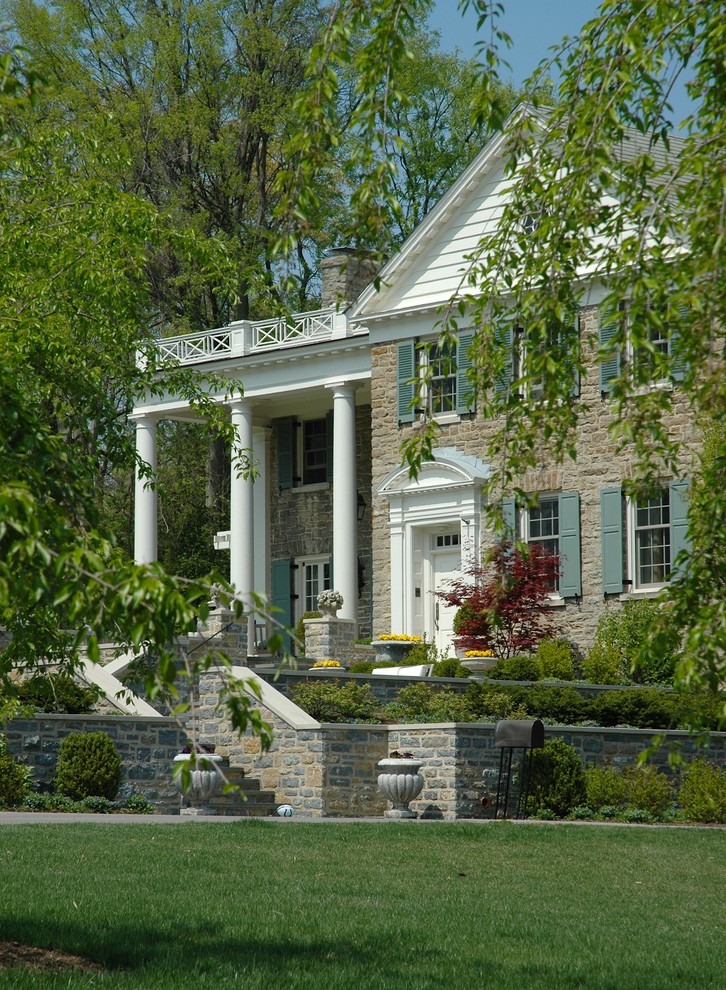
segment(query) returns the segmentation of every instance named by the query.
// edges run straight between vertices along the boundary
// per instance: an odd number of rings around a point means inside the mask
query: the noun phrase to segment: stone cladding
[[[611,433],[613,419],[609,402],[600,393],[599,369],[594,357],[597,346],[597,307],[586,307],[579,312],[583,350],[591,359],[580,386],[581,419],[576,440],[577,460],[567,459],[562,465],[547,465],[546,449],[541,452],[544,465],[539,471],[531,471],[518,480],[524,490],[533,493],[577,490],[580,495],[580,511],[582,594],[579,599],[569,599],[556,612],[555,619],[562,633],[584,650],[592,645],[599,617],[604,609],[620,607],[622,595],[603,596],[601,574],[600,487],[618,484],[631,476],[633,465],[631,452],[617,452]],[[372,482],[374,492],[386,477],[401,464],[401,445],[416,429],[415,425],[399,425],[397,420],[396,383],[397,341],[372,347],[372,403],[371,446],[375,453]],[[390,543],[387,499],[378,497],[373,501],[373,599],[374,631],[390,631]],[[496,424],[476,412],[454,423],[441,425],[437,445],[486,459],[486,449]],[[685,394],[674,391],[674,408],[667,424],[668,431],[679,443],[681,450],[679,477],[689,478],[700,440]]]
[[[280,490],[278,481],[277,446],[277,422],[273,420],[270,471],[270,537],[269,560],[333,554],[333,502],[332,485],[304,487]],[[358,635],[370,637],[372,587],[371,564],[371,450],[369,441],[370,433],[371,407],[364,405],[356,407],[356,454],[357,488],[366,504],[363,519],[358,525],[359,568]]]
[[[172,783],[173,760],[187,742],[188,735],[185,729],[176,722],[167,718],[90,715],[46,715],[25,719],[12,719],[4,729],[9,751],[23,764],[31,769],[33,782],[42,792],[51,790],[60,744],[65,737],[73,733],[104,732],[112,739],[122,759],[122,776],[118,798],[125,799],[138,792],[154,804],[158,812],[175,813],[180,807],[179,795]]]

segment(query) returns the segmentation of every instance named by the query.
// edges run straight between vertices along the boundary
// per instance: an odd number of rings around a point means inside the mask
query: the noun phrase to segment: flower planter
[[[175,778],[175,783],[181,797],[182,805],[180,813],[184,815],[213,815],[217,812],[208,806],[208,802],[221,791],[223,777],[217,766],[224,759],[219,755],[210,753],[198,754],[195,768],[191,770],[188,789],[183,787],[181,777]],[[190,754],[182,753],[173,758],[175,764],[190,761]]]
[[[378,787],[393,807],[384,812],[385,818],[406,819],[416,818],[417,814],[409,809],[409,803],[417,798],[423,788],[424,778],[419,772],[423,760],[411,758],[387,758],[380,761],[377,765],[379,770],[378,779]]]
[[[404,663],[411,648],[421,643],[412,641],[390,640],[375,640],[370,643],[375,651],[375,662],[396,663],[400,665]]]
[[[466,658],[460,660],[461,665],[473,673],[483,673],[494,667],[499,660],[495,657],[482,657],[480,658]]]

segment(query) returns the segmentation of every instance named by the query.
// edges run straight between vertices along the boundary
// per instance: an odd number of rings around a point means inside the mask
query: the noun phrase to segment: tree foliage
[[[601,314],[617,328],[598,356],[601,361],[635,353],[644,360],[623,361],[609,396],[613,440],[633,463],[632,487],[643,492],[684,469],[680,436],[672,427],[671,413],[683,395],[697,424],[710,412],[723,424],[726,395],[723,328],[726,323],[723,260],[726,201],[723,182],[726,153],[724,132],[726,25],[716,0],[605,0],[599,12],[530,79],[532,110],[510,120],[507,161],[511,190],[496,232],[481,241],[440,324],[442,344],[455,339],[461,326],[478,327],[472,356],[478,408],[498,425],[486,454],[495,467],[489,489],[520,494],[522,474],[542,461],[576,456],[576,430],[583,403],[572,401],[572,380],[594,356],[584,352],[574,316],[586,286],[602,286]],[[697,492],[707,493],[715,523],[708,533],[692,518],[692,538],[707,549],[686,559],[668,594],[671,603],[645,649],[684,647],[677,674],[681,683],[719,684],[726,677],[726,559],[719,540],[726,506],[726,448],[722,429],[715,449],[691,467]],[[364,85],[384,77],[384,87],[370,87],[361,107],[360,133],[369,142],[371,162],[387,140],[399,74],[404,70],[411,27],[428,6],[425,0],[383,0],[374,7],[356,0],[338,0],[314,63],[320,87],[301,112],[301,145],[310,145],[313,120],[327,137],[325,102],[330,90],[329,66],[347,59],[354,64]],[[459,7],[478,11],[480,39],[473,102],[474,118],[497,119],[496,86],[509,40],[499,27],[500,4],[494,0],[460,0]],[[374,228],[391,193],[391,170],[380,162],[357,192],[361,229]],[[496,388],[510,357],[502,330],[515,322],[527,329],[528,347],[510,388]],[[431,454],[439,428],[430,421],[403,450],[413,472]],[[670,99],[674,86],[685,84],[691,104],[676,138]],[[549,71],[560,79],[555,107],[538,107],[537,86]],[[366,51],[354,53],[344,26],[351,20],[374,39]],[[326,142],[309,153],[301,177],[326,156]],[[540,402],[520,401],[532,382],[543,385]],[[679,389],[647,387],[652,380],[666,381],[680,379]],[[664,331],[672,342],[667,353],[653,343]],[[620,315],[624,299],[630,308],[627,322]]]
[[[552,633],[547,599],[557,577],[559,566],[558,557],[545,551],[539,544],[513,546],[509,541],[499,541],[488,551],[485,566],[468,567],[469,580],[458,579],[450,582],[449,588],[436,593],[447,604],[459,608],[453,625],[458,645],[465,650],[492,650],[499,658],[509,658],[519,653],[533,651],[545,636]]]
[[[216,665],[231,666],[225,657],[211,652],[177,670],[175,638],[193,630],[208,613],[209,586],[218,576],[192,582],[168,576],[159,564],[146,567],[126,563],[99,520],[96,492],[102,460],[132,457],[124,416],[138,395],[174,393],[185,396],[229,443],[233,437],[231,426],[208,396],[208,383],[177,368],[159,367],[145,318],[149,304],[146,253],[164,242],[165,232],[150,204],[107,183],[102,166],[96,171],[72,152],[81,142],[67,131],[32,143],[6,123],[16,119],[14,101],[27,99],[31,74],[23,71],[21,55],[13,53],[0,65],[0,117],[5,121],[0,212],[3,248],[0,265],[0,616],[14,631],[10,648],[0,650],[0,694],[13,696],[17,668],[32,672],[52,662],[62,671],[72,670],[80,649],[98,661],[100,641],[117,641],[139,654],[151,649],[154,660],[146,680],[149,695],[176,694],[177,675],[190,676]],[[236,727],[252,726],[266,744],[270,733],[240,686],[232,684],[226,702]],[[200,266],[208,259],[207,245],[196,252]]]

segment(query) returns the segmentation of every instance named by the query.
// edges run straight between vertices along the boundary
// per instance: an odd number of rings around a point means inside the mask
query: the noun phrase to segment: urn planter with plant
[[[342,594],[336,590],[326,589],[319,594],[317,598],[317,606],[323,617],[337,617],[338,610],[342,607],[344,600]]]

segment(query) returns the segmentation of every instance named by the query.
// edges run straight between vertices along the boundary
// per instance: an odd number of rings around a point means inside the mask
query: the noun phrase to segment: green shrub
[[[626,784],[622,774],[613,766],[590,766],[585,771],[586,803],[593,809],[602,811],[606,808],[612,809],[625,804],[627,794]]]
[[[583,719],[588,718],[590,710],[588,699],[582,697],[575,688],[549,687],[542,685],[536,685],[526,690],[524,703],[531,716],[554,722],[561,725],[576,724]]]
[[[377,721],[379,716],[379,703],[368,686],[350,683],[343,685],[337,680],[318,681],[297,685],[291,692],[291,699],[314,718],[321,722],[366,722]]]
[[[400,663],[401,666],[417,665],[424,665],[433,663],[437,658],[435,645],[424,641],[416,643],[406,651],[405,657]]]
[[[630,680],[639,683],[672,683],[676,657],[671,653],[662,655],[658,660],[634,666],[639,651],[646,641],[649,631],[661,607],[658,602],[647,599],[627,601],[622,608],[610,608],[602,614],[599,620],[593,649],[583,667],[587,677],[600,683],[619,683]],[[616,679],[600,680],[592,677],[592,667],[602,667],[601,674]]]
[[[679,723],[679,712],[682,704],[678,695],[656,689],[637,688],[626,690],[605,691],[592,700],[590,707],[592,720],[605,727],[624,725],[639,728],[658,728],[667,729],[676,728]]]
[[[662,818],[673,805],[675,794],[673,785],[667,776],[662,772],[651,766],[629,767],[622,773],[626,788],[626,800],[632,808],[645,810],[655,818]]]
[[[383,665],[374,661],[359,660],[351,663],[347,669],[353,673],[370,674],[374,669]]]
[[[79,685],[71,676],[64,674],[35,674],[34,676],[18,684],[18,697],[21,702],[44,714],[80,714],[92,712],[102,693],[95,687]]]
[[[397,700],[386,705],[384,709],[385,718],[389,721],[410,722],[469,722],[477,720],[477,715],[473,709],[468,695],[422,682],[408,685],[400,690]]]
[[[543,809],[547,809],[561,818],[567,817],[576,806],[584,804],[586,795],[584,771],[580,760],[573,746],[560,739],[551,739],[546,742],[543,749],[533,751],[531,773],[527,806],[529,814],[534,814]]]
[[[528,718],[528,713],[525,707],[513,696],[513,692],[507,689],[497,689],[478,683],[471,683],[467,689],[466,696],[470,707],[476,719],[486,721],[497,720],[505,718]]]
[[[451,657],[435,662],[432,672],[433,676],[440,677],[465,678],[470,676],[471,671],[462,665],[458,658],[454,657]]]
[[[154,805],[146,798],[140,794],[133,794],[122,803],[121,810],[135,814],[153,814],[156,810]]]
[[[305,656],[306,647],[305,638],[305,629],[304,620],[310,618],[320,618],[323,614],[318,611],[307,611],[302,614],[296,623],[294,631],[295,637],[302,646],[297,647],[299,656]]]
[[[527,681],[538,681],[540,677],[540,668],[534,656],[521,655],[499,660],[495,666],[488,671],[488,676],[493,679]]]
[[[111,738],[104,732],[84,733],[71,733],[61,743],[54,784],[57,792],[74,800],[79,801],[92,796],[104,797],[111,800],[115,797],[119,787],[121,772],[121,759]]]
[[[718,767],[699,760],[689,765],[684,774],[679,792],[679,801],[686,820],[709,823],[726,823],[726,771]]]
[[[582,661],[582,674],[584,679],[590,683],[609,685],[622,683],[624,679],[621,672],[621,659],[616,651],[599,643],[596,643]]]
[[[575,680],[575,666],[572,648],[566,640],[557,638],[540,642],[535,657],[541,678],[568,681]]]
[[[4,740],[0,736],[0,807],[15,807],[23,803],[30,790],[30,772],[28,768],[18,763],[8,751]]]

